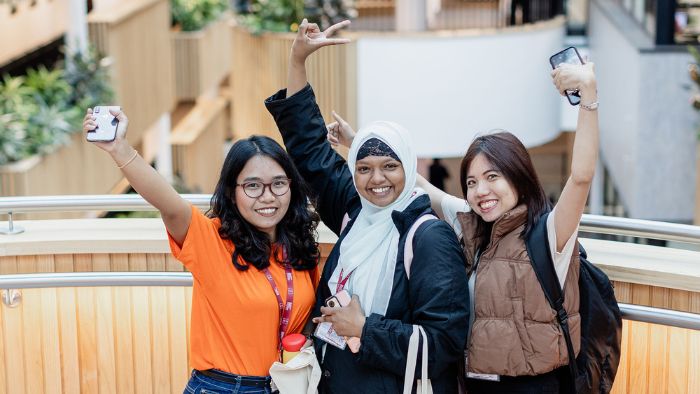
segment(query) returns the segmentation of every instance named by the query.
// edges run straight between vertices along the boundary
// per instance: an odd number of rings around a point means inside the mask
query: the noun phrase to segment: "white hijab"
[[[351,294],[358,295],[366,316],[375,313],[385,315],[391,294],[398,250],[399,234],[393,222],[391,215],[393,211],[403,211],[419,195],[425,193],[420,189],[415,189],[417,160],[410,136],[403,127],[393,122],[376,121],[359,130],[352,143],[348,157],[348,165],[354,180],[356,160],[359,148],[369,139],[376,138],[387,144],[401,160],[405,175],[405,185],[397,199],[386,207],[379,207],[371,203],[360,194],[362,209],[340,246],[340,254],[338,263],[328,283],[331,294],[335,294],[341,271],[344,277],[353,272],[345,287]]]

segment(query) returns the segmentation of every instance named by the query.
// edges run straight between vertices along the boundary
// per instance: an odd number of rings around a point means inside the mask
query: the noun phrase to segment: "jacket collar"
[[[493,245],[505,235],[511,232],[527,222],[527,206],[522,203],[504,214],[494,222],[491,233],[489,245]],[[474,237],[479,217],[476,213],[470,211],[468,212],[458,212],[457,216],[463,230],[463,239],[468,263],[468,267],[472,265],[476,251],[478,239]]]
[[[400,235],[403,235],[418,218],[420,216],[428,210],[430,210],[430,200],[428,194],[419,196],[407,207],[402,211],[392,211],[392,219]]]

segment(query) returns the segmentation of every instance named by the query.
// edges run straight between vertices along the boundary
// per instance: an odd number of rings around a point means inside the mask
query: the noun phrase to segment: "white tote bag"
[[[416,394],[433,394],[432,386],[428,376],[428,356],[429,356],[427,335],[421,325],[413,325],[413,332],[409,341],[408,354],[406,367],[403,394],[411,394],[417,361],[419,338],[423,337],[421,373],[421,378],[416,381]]]
[[[315,394],[319,391],[317,389],[321,376],[321,369],[317,359],[312,341],[308,340],[299,353],[285,364],[278,362],[274,362],[270,368],[269,372],[272,379],[272,382],[280,394]]]

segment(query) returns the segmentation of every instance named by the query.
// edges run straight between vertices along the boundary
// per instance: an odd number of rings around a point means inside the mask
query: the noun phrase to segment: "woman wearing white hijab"
[[[322,393],[396,393],[402,391],[408,345],[414,324],[422,326],[428,335],[429,375],[434,393],[453,393],[457,391],[457,375],[467,335],[468,311],[467,285],[464,256],[454,233],[446,222],[430,220],[418,226],[413,239],[413,257],[409,278],[404,266],[404,247],[409,229],[423,215],[433,212],[427,195],[416,187],[416,158],[409,135],[401,126],[390,122],[374,122],[361,129],[352,144],[347,164],[331,147],[326,138],[326,127],[306,78],[305,59],[321,46],[346,43],[345,39],[331,39],[327,36],[347,23],[334,25],[324,32],[303,20],[290,55],[288,86],[266,100],[266,106],[274,117],[289,152],[303,176],[318,194],[317,210],[325,224],[340,237],[326,261],[317,295],[316,322],[330,322],[339,335],[360,338],[361,344],[357,353],[317,343],[317,354],[322,355],[323,377],[319,388]],[[346,308],[322,308],[325,299],[342,289],[348,290],[354,297]]]

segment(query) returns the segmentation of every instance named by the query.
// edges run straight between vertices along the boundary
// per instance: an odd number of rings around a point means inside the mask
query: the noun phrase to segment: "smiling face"
[[[244,191],[244,186],[236,186],[235,193],[235,200],[237,208],[244,219],[259,230],[268,234],[272,242],[276,242],[276,226],[283,219],[289,208],[292,193],[288,190],[280,196],[274,194],[273,190],[279,191],[281,183],[288,181],[288,176],[280,165],[274,160],[266,156],[256,155],[249,159],[238,176],[236,183],[240,185],[247,184],[249,188],[263,188],[262,194],[256,198],[249,197]],[[264,187],[263,183],[270,185]]]
[[[356,162],[354,177],[356,187],[360,195],[368,201],[378,207],[386,207],[395,201],[399,196],[403,190],[405,185],[405,172],[402,163],[389,156],[367,156]]]
[[[512,209],[516,206],[518,202],[517,191],[505,177],[502,172],[495,168],[491,163],[484,155],[480,153],[474,157],[468,168],[466,181],[467,191],[467,200],[472,210],[477,214],[486,222],[493,222]]]

